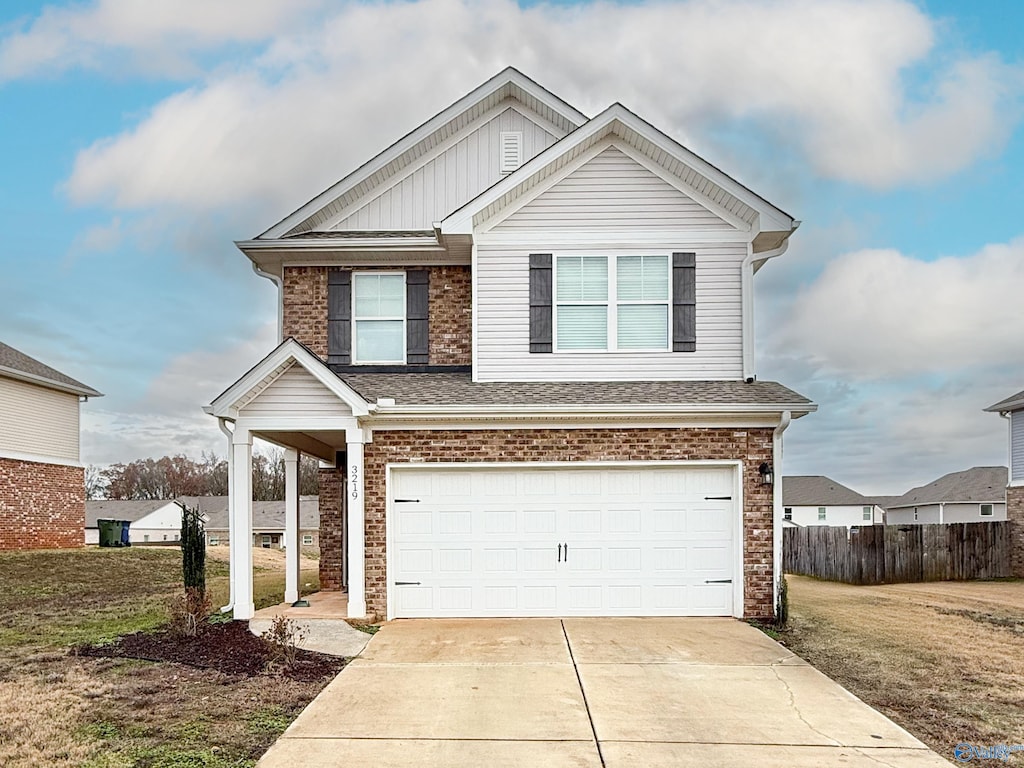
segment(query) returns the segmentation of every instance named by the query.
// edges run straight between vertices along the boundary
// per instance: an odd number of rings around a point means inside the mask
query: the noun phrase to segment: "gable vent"
[[[522,142],[523,136],[522,132],[510,132],[500,132],[500,171],[503,173],[510,173],[516,170],[522,163]]]

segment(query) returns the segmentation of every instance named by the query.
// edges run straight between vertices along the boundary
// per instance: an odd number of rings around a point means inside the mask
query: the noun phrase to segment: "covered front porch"
[[[318,459],[322,468],[336,468],[338,482],[332,493],[321,493],[321,585],[326,587],[315,600],[319,607],[312,610],[330,613],[323,618],[364,618],[366,614],[364,548],[363,447],[371,433],[360,424],[360,418],[369,414],[369,404],[330,371],[314,354],[293,339],[287,339],[204,410],[216,417],[228,441],[230,556],[230,609],[235,619],[248,620],[255,616],[252,549],[247,546],[236,546],[236,542],[251,542],[253,531],[252,511],[253,439],[259,438],[284,448],[285,480],[285,533],[286,574],[283,604],[310,619],[310,608],[291,608],[300,595],[299,492],[299,462],[302,454]],[[324,514],[341,525],[324,526]]]

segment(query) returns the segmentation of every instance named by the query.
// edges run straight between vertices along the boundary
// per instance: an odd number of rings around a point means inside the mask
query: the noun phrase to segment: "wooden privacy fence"
[[[783,532],[783,563],[786,572],[860,585],[948,580],[962,580],[1011,577],[1011,545],[1009,521],[991,522],[887,526],[877,525],[856,528],[817,526],[785,528]]]

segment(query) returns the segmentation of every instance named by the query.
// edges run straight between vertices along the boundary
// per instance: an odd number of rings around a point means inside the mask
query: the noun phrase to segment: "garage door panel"
[[[729,582],[736,566],[734,533],[736,509],[732,502],[704,498],[731,493],[734,471],[730,469],[654,468],[587,469],[507,468],[493,470],[434,468],[392,472],[391,498],[417,500],[392,504],[389,581],[420,583],[392,588],[396,616],[731,615],[733,587]]]

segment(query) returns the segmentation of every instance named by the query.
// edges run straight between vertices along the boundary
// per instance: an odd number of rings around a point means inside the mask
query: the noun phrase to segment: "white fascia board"
[[[207,412],[214,416],[237,419],[237,403],[254,387],[260,383],[276,369],[291,360],[303,367],[330,391],[351,408],[354,416],[361,416],[369,413],[369,404],[331,371],[322,361],[293,339],[289,338],[284,341],[212,402]]]
[[[506,85],[513,84],[553,110],[561,114],[570,122],[581,125],[587,121],[587,117],[512,67],[508,67],[443,110],[291,214],[258,236],[261,239],[274,239],[280,237],[340,196],[347,190],[372,175],[447,123]]]
[[[458,417],[475,416],[493,418],[526,416],[537,419],[572,417],[608,418],[627,417],[685,417],[693,415],[714,415],[733,416],[743,414],[781,414],[786,411],[803,415],[817,410],[817,404],[693,404],[689,405],[669,404],[629,404],[596,406],[589,404],[569,404],[547,405],[530,404],[518,405],[412,405],[378,406],[374,419],[378,418],[415,416]]]
[[[87,397],[102,397],[103,394],[85,385],[79,386],[57,381],[49,378],[0,365],[0,376],[34,384],[46,388],[71,394]]]
[[[451,430],[484,431],[488,430],[581,429],[595,428],[614,429],[686,428],[772,429],[779,424],[779,416],[767,414],[761,415],[744,414],[732,416],[653,417],[649,418],[631,415],[603,418],[588,416],[531,417],[526,415],[502,418],[493,416],[473,417],[418,417],[388,418],[373,421],[373,431],[416,431]]]
[[[639,232],[635,230],[603,230],[599,232],[576,232],[560,231],[549,232],[512,231],[508,232],[498,231],[482,232],[474,236],[474,244],[502,246],[545,246],[551,248],[562,245],[592,245],[596,247],[613,246],[619,248],[649,248],[653,246],[680,242],[680,229],[669,230],[649,229]],[[723,229],[694,231],[686,234],[686,243],[696,245],[726,243],[749,244],[752,238],[749,232]]]

